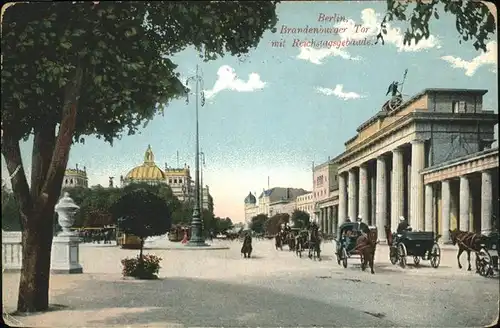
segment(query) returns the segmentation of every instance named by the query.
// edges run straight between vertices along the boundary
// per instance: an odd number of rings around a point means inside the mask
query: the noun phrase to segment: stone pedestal
[[[53,238],[51,258],[51,273],[56,274],[66,274],[83,273],[83,269],[79,262],[79,237],[75,235],[65,235],[61,236],[57,236]]]

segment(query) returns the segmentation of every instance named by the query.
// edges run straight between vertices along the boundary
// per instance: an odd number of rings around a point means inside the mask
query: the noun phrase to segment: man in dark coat
[[[406,219],[402,216],[399,219],[400,223],[398,225],[397,230],[397,234],[401,234],[405,231],[410,227]]]

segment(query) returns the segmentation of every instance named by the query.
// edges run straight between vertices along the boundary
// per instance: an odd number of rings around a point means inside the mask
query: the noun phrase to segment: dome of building
[[[163,171],[155,164],[154,159],[154,155],[149,144],[144,156],[144,163],[134,168],[127,173],[125,180],[138,182],[145,181],[157,181],[165,179],[165,175]]]
[[[244,200],[245,204],[256,204],[256,198],[250,191],[248,195]]]

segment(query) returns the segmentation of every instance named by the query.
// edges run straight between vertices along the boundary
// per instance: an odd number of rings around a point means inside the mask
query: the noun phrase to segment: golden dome
[[[125,180],[143,181],[160,180],[164,180],[165,176],[164,172],[155,164],[154,159],[154,155],[149,144],[144,156],[144,163],[141,165],[134,168],[127,173]]]

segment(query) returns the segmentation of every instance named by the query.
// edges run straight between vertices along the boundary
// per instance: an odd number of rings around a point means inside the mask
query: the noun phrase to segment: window
[[[183,184],[182,183],[182,179],[179,179],[179,183]]]
[[[174,184],[177,184],[177,179],[174,179]]]
[[[70,179],[70,184],[73,184],[73,179]]]
[[[172,184],[172,179],[170,177],[169,182],[169,184]]]
[[[452,112],[455,113],[465,113],[467,109],[467,105],[465,101],[453,101],[452,104]]]

